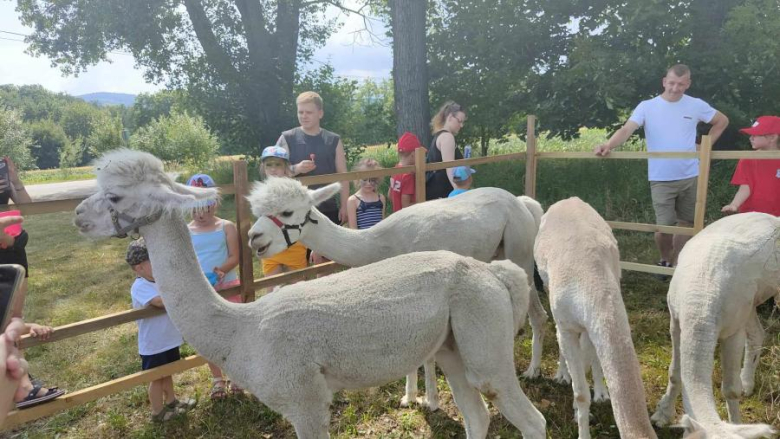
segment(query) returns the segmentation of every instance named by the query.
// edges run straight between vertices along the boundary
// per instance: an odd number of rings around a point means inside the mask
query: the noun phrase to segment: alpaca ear
[[[150,199],[156,203],[164,206],[168,210],[178,209],[183,210],[206,206],[207,202],[218,198],[218,193],[216,189],[212,188],[198,188],[185,186],[177,183],[172,186],[163,185],[156,187],[155,190],[150,191]]]
[[[341,189],[341,183],[337,182],[315,190],[309,190],[309,194],[315,206],[316,206],[329,199],[338,193]]]

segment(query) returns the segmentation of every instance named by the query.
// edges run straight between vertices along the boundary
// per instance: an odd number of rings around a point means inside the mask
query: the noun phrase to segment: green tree
[[[86,139],[85,143],[88,154],[92,157],[96,157],[107,151],[119,148],[125,146],[122,135],[123,129],[121,116],[117,115],[113,116],[107,113],[101,113],[93,122],[93,128],[91,133]]]
[[[61,126],[49,119],[46,119],[29,124],[28,128],[33,142],[31,150],[33,156],[39,169],[47,169],[59,167],[60,152],[69,141],[67,136]]]
[[[136,96],[134,103],[126,112],[125,125],[131,132],[150,123],[154,120],[164,116],[168,116],[174,112],[184,112],[191,109],[187,101],[188,97],[186,91],[182,90],[163,90],[153,93],[142,93]]]
[[[137,130],[130,139],[130,146],[135,149],[146,151],[165,161],[201,165],[216,157],[219,145],[217,138],[209,132],[201,118],[192,116],[182,113],[175,113],[169,116],[164,116]]]
[[[394,92],[393,81],[389,80],[375,81],[366,79],[357,89],[354,94],[353,124],[356,128],[354,136],[355,143],[365,145],[372,145],[387,142],[393,142],[397,141],[396,130],[396,116],[394,110]]]
[[[60,149],[59,156],[59,162],[60,168],[67,172],[68,172],[70,168],[76,167],[82,164],[84,153],[84,139],[80,136],[78,136],[74,139],[69,139],[64,146]]]
[[[271,144],[282,129],[288,127],[297,61],[310,57],[314,48],[323,43],[336,25],[323,14],[328,5],[343,7],[344,0],[265,0],[261,1],[149,0],[67,0],[59,2],[40,2],[36,0],[16,0],[23,23],[35,29],[29,39],[32,53],[47,56],[66,73],[77,73],[105,59],[110,51],[123,50],[132,53],[137,63],[145,68],[145,75],[150,81],[165,82],[173,88],[185,88],[198,104],[197,111],[209,121],[209,125],[231,142],[253,148],[258,144]]]
[[[26,129],[18,112],[0,107],[0,157],[7,156],[11,158],[19,169],[29,169],[34,167],[34,160],[30,152],[32,141],[29,133]]]

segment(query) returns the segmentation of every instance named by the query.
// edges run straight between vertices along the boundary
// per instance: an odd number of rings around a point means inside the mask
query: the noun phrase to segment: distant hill
[[[93,102],[99,105],[123,105],[128,107],[133,105],[136,95],[123,93],[98,92],[92,93],[76,96],[88,102]]]

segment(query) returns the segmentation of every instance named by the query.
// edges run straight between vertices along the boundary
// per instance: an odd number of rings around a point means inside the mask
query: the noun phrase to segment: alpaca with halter
[[[764,331],[756,311],[757,306],[775,296],[776,301],[780,301],[780,218],[768,214],[752,212],[723,218],[713,223],[691,239],[680,254],[678,265],[671,281],[667,299],[671,320],[672,356],[667,390],[651,419],[660,427],[674,420],[676,399],[682,393],[685,412],[689,417],[683,421],[692,438],[728,439],[772,437],[777,433],[767,424],[740,425],[739,399],[742,394],[750,395],[754,388],[754,377],[764,337]],[[713,393],[713,376],[715,347],[720,340],[722,391],[728,410],[729,423],[721,421]]]
[[[505,260],[489,264],[448,252],[408,254],[319,279],[287,286],[250,304],[233,304],[219,297],[207,280],[196,259],[183,213],[218,197],[215,189],[190,187],[176,183],[164,173],[162,163],[148,153],[122,150],[106,154],[97,163],[98,192],[77,206],[75,224],[82,234],[93,237],[117,236],[117,229],[137,228],[147,242],[151,263],[168,313],[183,336],[200,354],[224,369],[233,379],[291,422],[298,437],[305,439],[327,439],[332,397],[335,391],[377,386],[397,379],[434,355],[446,375],[462,414],[468,438],[486,438],[490,415],[480,394],[484,394],[528,439],[546,438],[545,419],[522,392],[513,367],[514,336],[524,321],[529,299],[528,284],[524,271]],[[115,224],[111,210],[123,214]],[[154,218],[158,220],[138,222],[134,218]]]
[[[395,213],[368,230],[351,230],[331,223],[314,207],[339,192],[340,184],[336,183],[311,191],[296,180],[278,178],[256,184],[248,198],[257,220],[249,231],[249,243],[256,255],[261,258],[276,254],[298,241],[307,247],[340,264],[352,267],[365,265],[389,257],[419,251],[446,250],[487,262],[496,259],[508,259],[524,269],[531,280],[534,272],[533,245],[543,211],[539,203],[525,196],[517,197],[500,188],[483,188],[475,189],[451,199],[441,199],[413,205]],[[529,318],[533,332],[532,359],[524,376],[536,378],[540,373],[543,338],[547,316],[536,291],[532,286]],[[426,400],[421,401],[434,411],[438,406],[433,363],[426,365]],[[402,401],[404,405],[416,398],[416,370],[407,377],[407,393]]]

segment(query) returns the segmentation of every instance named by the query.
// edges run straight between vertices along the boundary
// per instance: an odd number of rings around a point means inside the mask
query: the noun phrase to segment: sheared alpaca
[[[724,439],[770,437],[777,433],[766,424],[740,425],[739,400],[742,393],[751,394],[754,387],[754,376],[763,342],[764,334],[755,308],[775,295],[780,304],[780,218],[762,213],[746,213],[723,218],[711,224],[689,241],[681,252],[670,286],[667,298],[671,318],[670,327],[673,348],[668,387],[652,419],[658,425],[667,425],[675,416],[675,401],[682,391],[684,411],[691,417],[685,420],[691,437]],[[716,408],[712,383],[715,346],[721,341],[722,394],[726,400],[730,423],[722,422]],[[746,353],[740,378],[740,366],[743,349]]]
[[[590,391],[586,378],[586,365],[593,363],[593,375],[597,399],[605,398],[600,363],[612,396],[612,406],[615,420],[622,439],[645,439],[657,437],[650,423],[639,364],[632,341],[628,319],[620,290],[620,271],[618,246],[610,227],[592,207],[578,198],[571,198],[552,205],[542,219],[535,246],[535,256],[541,277],[549,287],[549,300],[556,326],[560,350],[570,373],[574,395],[575,416],[578,421],[579,439],[590,439]],[[594,348],[598,358],[593,358]]]
[[[461,410],[468,438],[485,438],[490,416],[480,394],[484,394],[527,438],[545,439],[545,420],[523,392],[515,375],[513,357],[514,336],[524,321],[529,299],[527,279],[523,270],[506,260],[489,264],[448,252],[409,254],[311,281],[287,286],[250,304],[233,304],[217,296],[198,265],[183,214],[219,196],[214,189],[190,187],[175,183],[164,173],[162,163],[148,153],[122,150],[106,154],[97,164],[98,192],[77,206],[75,223],[82,234],[94,237],[122,236],[135,228],[146,240],[155,277],[170,317],[183,336],[199,353],[219,366],[238,383],[291,422],[299,438],[327,439],[332,396],[335,391],[377,386],[397,379],[435,355],[451,386],[456,404]]]
[[[257,183],[248,199],[257,218],[249,233],[249,243],[259,258],[271,257],[299,241],[308,248],[340,264],[352,267],[364,265],[390,257],[417,251],[448,250],[486,262],[506,258],[525,270],[530,280],[534,277],[533,244],[543,210],[537,202],[527,197],[516,197],[501,188],[481,188],[469,191],[454,198],[416,204],[393,214],[373,227],[365,230],[353,230],[334,225],[314,207],[338,193],[340,186],[338,182],[311,192],[296,179],[272,178],[263,183]],[[547,316],[536,291],[532,287],[529,318],[533,331],[533,342],[531,363],[525,373],[528,378],[538,376],[540,371],[543,339]],[[435,370],[432,361],[425,364],[426,375],[426,399],[421,402],[432,410],[438,409]],[[404,406],[417,398],[417,368],[407,378],[406,394],[401,402]]]

